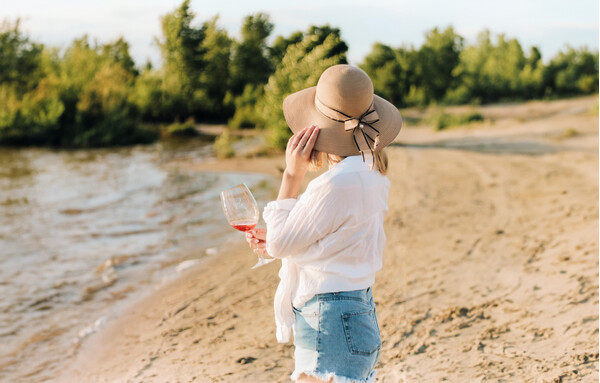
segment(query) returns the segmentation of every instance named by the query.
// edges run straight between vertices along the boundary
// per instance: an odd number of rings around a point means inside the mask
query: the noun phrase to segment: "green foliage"
[[[579,136],[581,134],[577,129],[570,127],[566,129],[565,129],[560,136],[562,138],[570,138]]]
[[[405,51],[401,50],[395,50],[388,46],[380,43],[375,43],[372,48],[372,51],[366,56],[364,61],[360,66],[370,77],[373,83],[375,93],[391,102],[395,105],[402,105],[406,103],[406,97],[409,89],[408,76],[411,70],[404,56]]]
[[[440,108],[432,115],[431,120],[435,130],[439,131],[455,126],[460,126],[467,125],[474,122],[479,122],[484,121],[484,117],[480,113],[475,111],[464,114],[456,115],[458,114],[449,114],[445,113],[443,109]]]
[[[130,99],[140,112],[143,120],[150,121],[162,121],[167,119],[164,108],[164,94],[162,91],[162,78],[159,73],[148,68],[135,78],[134,84],[130,94]]]
[[[463,39],[454,32],[453,28],[449,27],[442,32],[436,28],[426,33],[426,39],[422,46],[417,50],[413,48],[401,48],[395,49],[379,43],[375,43],[371,51],[360,66],[369,74],[373,81],[376,93],[387,99],[397,106],[413,105],[422,106],[441,101],[449,90],[458,83],[454,71],[459,62],[460,53],[463,47]]]
[[[222,158],[229,158],[234,156],[235,152],[232,145],[233,140],[228,130],[225,130],[215,141],[214,145],[214,149],[217,157]]]
[[[161,21],[163,40],[157,39],[157,43],[160,48],[163,61],[162,74],[162,88],[165,114],[174,119],[186,118],[192,114],[195,99],[194,94],[196,89],[199,89],[200,77],[205,64],[204,59],[204,50],[202,46],[206,31],[202,28],[194,28],[191,24],[195,15],[190,11],[190,0],[184,0],[180,7],[162,17]]]
[[[195,127],[195,122],[193,118],[189,118],[189,119],[182,123],[178,122],[175,122],[166,127],[163,132],[163,137],[194,137],[199,135],[199,134]]]
[[[533,46],[527,56],[516,39],[508,39],[501,33],[493,43],[489,30],[480,33],[475,44],[466,46],[463,39],[450,27],[441,32],[436,28],[426,33],[425,41],[420,48],[395,48],[376,43],[360,66],[369,74],[373,81],[376,93],[388,99],[397,106],[425,106],[433,102],[446,104],[483,103],[506,100],[538,98],[552,96],[565,96],[598,92],[598,52],[590,53],[587,49],[577,50],[570,48],[558,54],[547,67],[543,64],[540,52]]]
[[[135,66],[135,64],[129,52],[129,44],[121,37],[114,42],[106,44],[102,46],[101,51],[103,56],[110,61],[120,64],[125,71],[133,76],[137,76],[139,73]]]
[[[261,86],[256,86],[249,84],[244,88],[244,92],[234,100],[235,106],[235,115],[228,121],[228,126],[235,129],[246,128],[252,128],[259,124],[260,124],[260,118],[257,112],[257,105],[259,101],[263,96],[264,92],[264,88]]]
[[[217,25],[218,17],[214,17],[198,27],[191,26],[195,15],[190,11],[190,0],[185,0],[176,10],[162,17],[162,39],[157,40],[163,61],[163,66],[160,72],[160,96],[146,87],[156,84],[156,80],[140,84],[139,102],[145,99],[155,104],[160,99],[160,113],[153,112],[164,120],[181,120],[192,116],[204,120],[222,119],[234,113],[224,101],[227,92],[230,75],[230,61],[232,41],[225,30]]]
[[[132,70],[127,44],[120,39],[104,46],[90,45],[87,36],[77,40],[69,47],[60,61],[56,80],[60,97],[66,107],[60,122],[60,136],[51,144],[82,147],[121,145],[151,141],[156,138],[156,133],[142,129],[139,110],[131,96],[137,71]]]
[[[59,98],[52,80],[45,78],[52,69],[52,59],[49,54],[45,53],[41,44],[32,43],[27,36],[23,35],[19,29],[18,19],[14,24],[4,21],[0,27],[0,143],[19,145],[32,144],[45,144],[49,135],[55,134],[61,116],[65,107]]]
[[[90,44],[86,35],[74,41],[61,57],[56,51],[41,49],[19,33],[17,24],[1,31],[0,36],[2,58],[0,62],[9,67],[15,63],[22,66],[20,76],[5,75],[0,82],[0,143],[18,145],[42,145],[84,147],[126,144],[151,141],[156,137],[154,133],[141,129],[138,109],[129,99],[136,71],[128,51],[128,44],[122,39],[102,46]],[[33,79],[35,83],[27,83],[22,78]]]
[[[227,92],[227,82],[230,76],[229,64],[231,52],[231,47],[232,41],[225,30],[217,26],[218,16],[204,23],[202,28],[204,31],[205,36],[201,44],[201,48],[204,54],[203,59],[205,64],[200,74],[198,88],[194,90],[194,103],[192,113],[200,118],[209,119],[222,116],[226,114],[225,110],[224,99]]]
[[[559,52],[550,62],[546,69],[544,76],[543,83],[546,96],[559,95],[572,95],[584,93],[593,93],[598,91],[598,51],[594,54],[585,49],[577,50],[571,47],[567,47],[566,51]]]
[[[64,110],[64,106],[56,94],[50,90],[50,86],[45,81],[33,91],[26,93],[21,97],[17,97],[16,92],[5,85],[0,86],[0,142],[13,145],[46,144],[47,136],[55,134],[58,127],[59,119]]]
[[[346,62],[346,55],[347,46],[341,39],[339,29],[333,29],[328,26],[318,27],[312,26],[302,41],[296,44],[288,46],[286,53],[274,74],[270,77],[265,89],[265,93],[258,107],[261,112],[262,125],[269,130],[269,140],[271,145],[276,148],[284,148],[291,134],[283,115],[282,104],[285,97],[290,94],[316,84],[322,72],[330,66]]]
[[[29,38],[21,33],[19,29],[19,20],[14,23],[4,22],[0,28],[0,143],[21,145],[31,143],[44,144],[47,136],[55,131],[58,125],[58,121],[64,109],[64,105],[58,97],[51,81],[45,78],[52,67],[49,63],[51,59],[49,55],[44,53],[42,45],[30,42]]]
[[[496,46],[491,41],[489,31],[484,31],[479,35],[477,44],[464,49],[461,54],[460,63],[454,72],[458,76],[472,98],[478,98],[484,102],[488,102],[503,99],[513,98],[519,95],[522,88],[521,75],[526,63],[526,59],[520,45],[516,39],[507,40],[503,34],[498,36]],[[535,68],[528,67],[530,72]]]
[[[42,44],[31,42],[27,36],[23,35],[19,28],[21,21],[17,19],[13,24],[8,21],[3,21],[0,25],[0,84],[11,84],[20,95],[32,90],[36,87],[36,85],[45,75],[43,68],[41,64],[43,47]]]
[[[244,90],[246,85],[251,85],[255,86],[266,83],[270,74],[272,73],[272,64],[268,56],[268,52],[267,39],[275,26],[269,20],[269,16],[263,13],[259,13],[255,15],[250,15],[245,18],[241,30],[241,41],[235,43],[232,54],[231,65],[231,81],[230,86],[231,92],[235,95],[241,94]]]
[[[449,88],[455,86],[456,82],[453,73],[454,69],[459,63],[459,56],[463,46],[463,39],[455,33],[452,27],[448,27],[442,33],[436,28],[426,33],[425,37],[425,41],[417,53],[414,70],[415,74],[416,85],[422,89],[423,98],[424,103],[428,104],[433,101],[441,101]]]
[[[203,122],[228,121],[232,128],[267,128],[271,148],[283,148],[291,133],[283,117],[282,102],[287,95],[315,84],[323,70],[332,65],[346,62],[347,45],[341,38],[341,31],[326,24],[275,38],[269,47],[268,40],[274,27],[266,13],[248,15],[243,21],[239,40],[232,39],[218,24],[218,16],[195,23],[189,0],[184,0],[177,8],[161,18],[162,35],[157,41],[163,61],[159,69],[147,63],[144,68],[137,67],[129,52],[129,43],[122,38],[103,44],[93,42],[86,36],[76,39],[64,50],[43,46],[22,33],[19,20],[0,23],[0,144],[82,147],[114,145],[148,142],[157,138],[159,132],[142,129],[142,122],[187,121],[170,125],[166,135],[195,134],[194,120]],[[428,31],[421,47],[391,47],[377,42],[359,66],[371,76],[376,93],[398,106],[426,106],[430,104],[476,104],[507,100],[571,96],[598,92],[598,52],[567,47],[544,65],[539,49],[532,47],[526,54],[518,41],[502,35],[492,36],[489,31],[482,32],[474,44],[469,45],[450,27]],[[481,115],[450,116],[440,111],[432,122],[438,129],[479,120]],[[231,137],[226,134],[218,141],[225,156],[231,154]]]
[[[520,94],[512,97],[520,97],[526,99],[541,97],[543,93],[543,88],[544,72],[545,68],[541,60],[541,55],[539,51],[536,47],[532,47],[522,70],[519,74],[519,79],[521,86],[517,92]]]
[[[296,44],[302,41],[304,37],[304,32],[298,31],[293,33],[287,38],[281,35],[276,37],[273,43],[269,48],[269,55],[271,62],[273,68],[277,68],[281,62],[289,46]]]
[[[128,93],[133,81],[132,75],[123,68],[119,63],[107,62],[100,67],[91,80],[82,88],[76,107],[75,125],[79,133],[72,137],[72,145],[80,147],[119,145],[148,141],[145,134],[137,129],[141,122],[137,109],[128,99]]]

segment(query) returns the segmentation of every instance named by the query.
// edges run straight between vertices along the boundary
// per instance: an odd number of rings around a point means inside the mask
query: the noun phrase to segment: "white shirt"
[[[349,156],[310,182],[305,192],[296,199],[288,199],[269,202],[262,213],[267,226],[266,250],[271,256],[283,259],[279,273],[280,281],[275,297],[274,307],[278,342],[284,343],[289,341],[289,336],[294,323],[292,305],[299,308],[316,294],[363,289],[373,285],[376,271],[382,267],[382,255],[385,242],[383,222],[387,209],[388,194],[390,184],[387,178],[363,162],[361,156]]]

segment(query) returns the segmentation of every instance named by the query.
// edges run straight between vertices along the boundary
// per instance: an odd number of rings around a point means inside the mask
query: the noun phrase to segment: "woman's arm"
[[[284,172],[280,189],[277,200],[296,199],[298,196],[300,188],[310,162],[310,156],[315,144],[319,132],[319,128],[313,125],[293,135],[288,141],[286,149],[286,168]],[[267,255],[266,246],[266,229],[257,229],[247,233],[246,239],[253,251],[258,254]]]
[[[299,191],[310,162],[310,156],[318,136],[319,128],[313,125],[293,135],[288,141],[286,149],[286,168],[284,172],[280,189],[277,200],[289,199],[298,197]]]
[[[299,199],[289,199],[270,202],[262,213],[268,229],[256,229],[248,233],[247,240],[250,246],[257,254],[268,255],[277,258],[297,255],[308,247],[317,243],[328,234],[334,232],[345,222],[351,218],[352,212],[349,207],[357,198],[356,193],[358,189],[353,186],[334,184],[328,182],[311,188]]]

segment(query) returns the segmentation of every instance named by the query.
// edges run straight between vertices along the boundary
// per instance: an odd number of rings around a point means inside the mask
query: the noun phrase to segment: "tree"
[[[507,40],[503,34],[498,35],[496,46],[491,42],[489,30],[479,34],[477,44],[464,49],[460,56],[460,62],[454,73],[460,80],[461,84],[459,87],[464,89],[466,99],[477,99],[483,102],[488,102],[511,98],[519,97],[522,89],[521,74],[527,62],[519,42],[515,39]]]
[[[135,79],[134,85],[130,95],[130,99],[136,106],[140,112],[143,120],[150,121],[164,121],[168,119],[168,111],[164,107],[162,85],[162,74],[154,70],[153,71],[151,66],[147,66]]]
[[[560,52],[553,58],[545,69],[543,82],[546,95],[572,95],[576,94],[598,92],[598,52],[592,53],[586,48],[578,50],[568,45],[565,50]]]
[[[181,119],[187,118],[193,111],[195,102],[194,93],[200,86],[200,75],[205,66],[204,56],[205,52],[202,43],[205,37],[205,28],[195,28],[191,26],[194,16],[190,9],[190,0],[184,0],[182,4],[174,11],[163,16],[161,20],[163,39],[157,39],[157,43],[160,48],[163,61],[162,75],[163,99],[167,115]]]
[[[218,15],[204,23],[202,27],[205,36],[201,44],[201,49],[204,53],[203,60],[205,64],[199,78],[199,83],[194,95],[194,114],[205,119],[218,118],[223,118],[230,113],[225,109],[224,100],[227,90],[227,83],[230,76],[230,63],[231,47],[232,41],[225,30],[217,27]]]
[[[370,77],[373,83],[375,93],[389,101],[396,106],[402,106],[405,102],[404,98],[408,91],[406,87],[406,75],[409,69],[402,66],[402,57],[400,57],[400,52],[395,50],[388,46],[380,43],[375,43],[372,48],[370,53],[366,56],[362,64],[359,65]]]
[[[305,34],[301,31],[296,31],[286,38],[286,37],[280,35],[276,37],[273,43],[269,49],[269,56],[271,63],[272,68],[275,70],[281,62],[285,54],[288,47],[292,45],[296,44],[303,40]]]
[[[79,147],[104,146],[126,144],[153,140],[152,135],[146,135],[138,129],[140,123],[138,111],[128,99],[128,94],[133,82],[133,76],[118,62],[112,61],[103,64],[81,91],[76,107],[77,113],[75,122],[78,128],[78,134],[72,138],[72,145]]]
[[[423,89],[426,103],[433,101],[441,101],[446,93],[448,89],[456,85],[455,78],[453,72],[459,62],[460,53],[463,47],[463,38],[456,34],[452,27],[447,27],[442,33],[436,28],[426,33],[425,41],[418,52],[416,71],[416,81],[418,86]]]
[[[37,84],[45,74],[41,65],[43,45],[32,41],[20,31],[20,20],[18,19],[13,23],[4,20],[0,26],[0,83],[12,87],[21,94],[34,89]]]
[[[250,15],[245,18],[241,30],[241,41],[235,43],[232,54],[231,67],[231,79],[230,88],[234,96],[242,93],[246,85],[257,85],[266,83],[273,70],[271,62],[268,56],[268,49],[266,41],[275,26],[269,20],[269,16],[264,13],[259,13],[254,15]]]
[[[114,42],[103,45],[102,50],[102,55],[107,59],[120,64],[123,69],[134,76],[138,76],[139,72],[135,67],[135,63],[131,56],[129,52],[129,43],[124,40],[123,37],[121,37]]]
[[[527,99],[538,98],[544,95],[543,83],[544,69],[544,65],[541,59],[541,54],[538,48],[534,46],[530,48],[529,56],[525,60],[525,64],[522,71],[520,72],[519,77],[521,88],[518,92],[522,98]]]
[[[53,58],[50,52],[45,52],[43,45],[32,41],[20,31],[20,22],[18,18],[13,24],[5,20],[0,26],[0,143],[21,145],[32,144],[45,144],[48,136],[57,129],[59,119],[64,110],[64,106],[58,96],[51,82],[46,78],[54,67]]]

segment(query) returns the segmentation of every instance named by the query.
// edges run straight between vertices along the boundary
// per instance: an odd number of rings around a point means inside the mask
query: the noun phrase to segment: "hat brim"
[[[314,149],[322,152],[344,156],[358,155],[360,153],[354,141],[352,131],[345,131],[344,123],[330,119],[316,109],[315,102],[316,86],[314,86],[289,95],[284,99],[283,106],[284,117],[291,130],[295,133],[308,126],[315,125],[319,127],[319,136],[315,145]],[[387,146],[397,137],[402,125],[402,118],[397,108],[386,100],[374,94],[373,105],[379,117],[379,121],[372,125],[380,132],[378,149]]]

